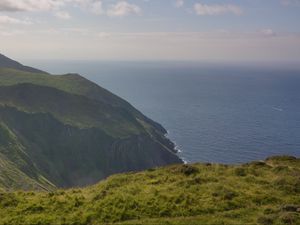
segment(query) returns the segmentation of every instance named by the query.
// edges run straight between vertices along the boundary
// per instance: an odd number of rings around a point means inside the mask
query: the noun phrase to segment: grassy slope
[[[133,225],[134,224],[178,224],[182,225],[215,224],[300,224],[300,160],[292,157],[272,157],[263,162],[258,162],[237,166],[202,164],[172,166],[143,172],[115,175],[96,185],[82,189],[62,190],[50,193],[32,192],[26,192],[4,193],[0,194],[0,223],[15,224],[108,224],[112,223]]]
[[[72,94],[53,88],[26,83],[10,86],[4,86],[0,88],[0,104],[12,107],[15,107],[22,111],[33,113],[50,113],[65,124],[81,128],[87,128],[96,127],[101,129],[112,136],[119,137],[126,137],[139,134],[145,132],[142,125],[137,121],[133,115],[118,107],[114,107],[88,98],[84,96]]]
[[[19,141],[16,135],[3,122],[0,122],[0,186],[0,190],[14,190],[22,188],[24,190],[53,190],[54,186],[41,175],[35,167],[24,151],[24,147]]]
[[[3,86],[13,85],[23,83],[28,83],[45,86],[53,87],[58,89],[64,91],[74,94],[83,95],[90,98],[115,106],[122,106],[129,109],[134,111],[134,109],[129,103],[115,95],[103,88],[88,80],[77,74],[56,75],[56,76],[51,75],[42,73],[33,73],[21,71],[9,68],[0,68],[0,85]]]
[[[11,189],[27,189],[32,186],[31,180],[35,181],[44,188],[45,178],[58,187],[65,187],[80,186],[94,183],[112,174],[127,171],[135,171],[163,165],[182,162],[174,153],[174,145],[164,137],[164,129],[159,125],[144,116],[125,101],[106,90],[80,76],[75,74],[56,76],[43,73],[33,73],[0,67],[0,119],[15,136],[15,144],[11,146],[0,142],[0,159],[8,165],[12,165],[14,167],[2,166],[6,169],[0,170],[0,188]],[[19,173],[18,178],[11,180],[7,178]],[[26,174],[26,179],[18,179]],[[46,181],[46,189],[52,188],[48,185]]]
[[[13,85],[23,83],[29,83],[46,86],[53,87],[73,94],[77,94],[86,96],[106,102],[111,104],[120,105],[125,101],[122,100],[108,91],[91,82],[80,76],[76,74],[71,74],[56,76],[51,75],[42,73],[32,73],[13,69],[9,68],[0,68],[0,85]]]
[[[33,73],[21,71],[9,68],[0,68],[0,86],[9,86],[18,84],[29,83],[37,85],[52,87],[68,93],[78,95],[82,95],[94,100],[98,101],[103,104],[106,104],[119,110],[123,110],[126,114],[131,114],[136,117],[138,122],[153,136],[158,139],[162,143],[172,149],[175,147],[170,142],[163,137],[166,132],[166,130],[159,124],[146,117],[141,113],[129,104],[129,103],[103,88],[77,74],[71,74],[56,76],[51,75],[42,73]]]
[[[1,54],[0,55],[0,67],[12,68],[17,69],[23,71],[25,71],[35,73],[45,73],[45,72],[31,67],[25,66],[16,61],[13,60]]]

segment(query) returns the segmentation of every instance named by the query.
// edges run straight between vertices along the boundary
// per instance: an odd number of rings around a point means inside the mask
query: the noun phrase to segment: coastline
[[[169,130],[165,130],[167,131],[165,135],[165,137],[169,139],[174,145],[174,149],[176,150],[176,155],[182,160],[184,164],[188,164],[189,163],[182,155],[183,151],[177,143],[170,135],[170,131]]]

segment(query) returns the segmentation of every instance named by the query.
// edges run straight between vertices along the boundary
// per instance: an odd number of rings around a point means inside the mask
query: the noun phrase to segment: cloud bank
[[[110,5],[107,10],[104,10],[103,4],[103,0],[0,0],[0,12],[31,12],[52,11],[56,11],[55,16],[62,19],[69,19],[71,18],[70,14],[66,11],[62,9],[68,5],[77,6],[83,9],[83,10],[87,10],[97,15],[105,14],[111,17],[120,17],[129,15],[134,14],[140,14],[142,10],[138,5],[128,3],[127,1],[119,1],[114,4]]]
[[[56,1],[58,0],[1,0],[0,3],[0,11],[7,11],[11,12],[22,11],[47,11],[55,9],[57,9],[65,4],[66,0]]]

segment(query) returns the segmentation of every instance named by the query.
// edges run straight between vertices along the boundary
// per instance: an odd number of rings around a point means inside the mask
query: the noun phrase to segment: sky
[[[300,62],[300,0],[156,0],[0,0],[0,53],[19,59],[94,60],[164,60],[209,61],[256,62],[262,61],[271,62]]]

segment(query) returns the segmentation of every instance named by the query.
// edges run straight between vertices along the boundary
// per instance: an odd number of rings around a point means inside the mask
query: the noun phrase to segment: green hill
[[[284,156],[269,158],[265,161],[254,162],[242,165],[228,166],[230,165],[210,164],[175,165],[157,169],[150,169],[143,172],[114,175],[96,185],[81,189],[59,190],[52,192],[13,192],[0,194],[0,224],[88,224],[157,225],[172,224],[176,225],[223,224],[233,225],[248,224],[260,224],[265,225],[278,224],[300,224],[300,160],[293,157]]]
[[[111,174],[129,171],[135,171],[182,162],[175,154],[174,144],[165,137],[166,131],[162,126],[146,117],[124,100],[95,84],[76,74],[70,74],[58,76],[48,74],[39,70],[30,69],[1,55],[0,60],[0,189],[8,190],[23,189],[53,190],[58,187],[68,187],[83,186],[95,183]]]
[[[288,156],[272,157],[263,161],[248,163],[243,165],[199,164],[184,165],[176,155],[173,143],[165,137],[166,131],[163,127],[145,116],[124,100],[77,74],[53,75],[23,65],[0,55],[0,224],[37,224],[41,225],[48,224],[86,224],[105,225],[109,224],[132,225],[195,225],[203,224],[220,225],[262,224],[260,225],[300,224],[300,159]]]
[[[35,73],[47,73],[45,72],[31,67],[25,66],[23,65],[18,62],[11,59],[1,54],[0,55],[0,67],[5,68],[11,68],[19,70],[24,71]]]

